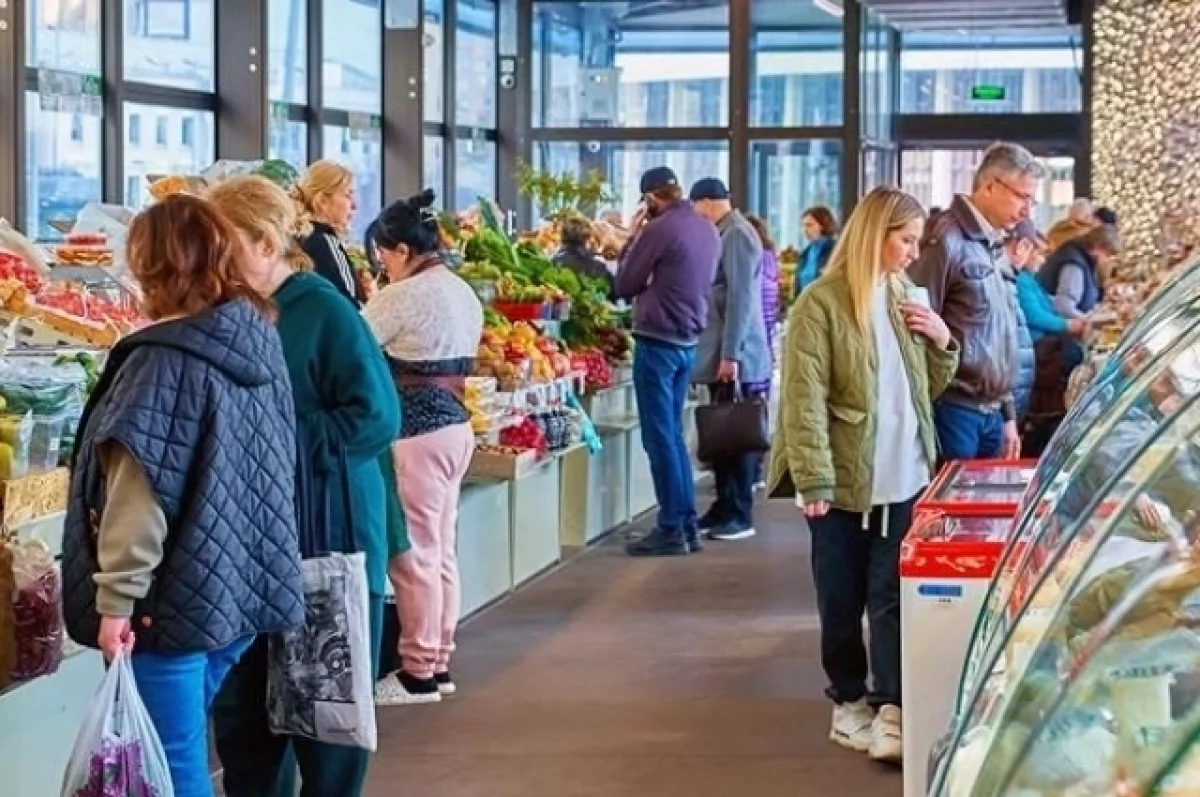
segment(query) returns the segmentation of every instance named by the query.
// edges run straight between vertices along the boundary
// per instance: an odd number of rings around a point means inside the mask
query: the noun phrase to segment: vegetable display
[[[13,547],[13,571],[15,587],[13,603],[17,657],[10,674],[12,681],[17,682],[28,680],[55,672],[61,663],[63,654],[64,629],[61,611],[62,589],[61,576],[47,547],[38,541]]]

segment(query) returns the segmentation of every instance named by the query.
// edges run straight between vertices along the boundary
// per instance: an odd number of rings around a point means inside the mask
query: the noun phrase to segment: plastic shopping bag
[[[99,691],[89,707],[66,768],[60,797],[174,797],[174,790],[163,746],[138,693],[131,665],[126,655],[120,653],[109,668]]]

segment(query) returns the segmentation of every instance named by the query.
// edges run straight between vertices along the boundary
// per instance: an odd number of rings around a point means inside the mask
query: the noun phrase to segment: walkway
[[[819,667],[814,599],[807,561],[807,538],[788,503],[776,502],[759,510],[760,535],[753,541],[710,545],[702,555],[670,560],[629,560],[615,537],[476,619],[462,630],[455,670],[461,696],[434,706],[385,708],[380,715],[380,751],[374,760],[368,797],[693,797],[899,797],[900,775],[832,746],[826,739],[829,716]]]

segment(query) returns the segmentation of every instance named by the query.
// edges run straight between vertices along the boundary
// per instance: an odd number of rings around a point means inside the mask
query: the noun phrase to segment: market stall
[[[1174,295],[1171,286],[1150,303],[1076,402],[1034,473],[1000,555],[969,644],[950,728],[929,759],[931,795],[1180,795],[1196,793],[1194,742],[1200,735],[1200,579],[1197,574],[1200,472],[1200,401],[1200,295]]]

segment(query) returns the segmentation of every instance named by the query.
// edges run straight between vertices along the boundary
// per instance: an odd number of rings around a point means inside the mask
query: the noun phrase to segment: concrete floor
[[[461,632],[454,668],[461,695],[435,706],[381,709],[379,753],[373,760],[368,797],[795,797],[898,797],[902,792],[899,774],[832,745],[827,739],[829,715],[817,650],[817,624],[808,558],[807,531],[788,502],[760,506],[758,537],[750,541],[709,545],[704,554],[671,560],[632,560],[623,555],[619,534],[470,622]]]

